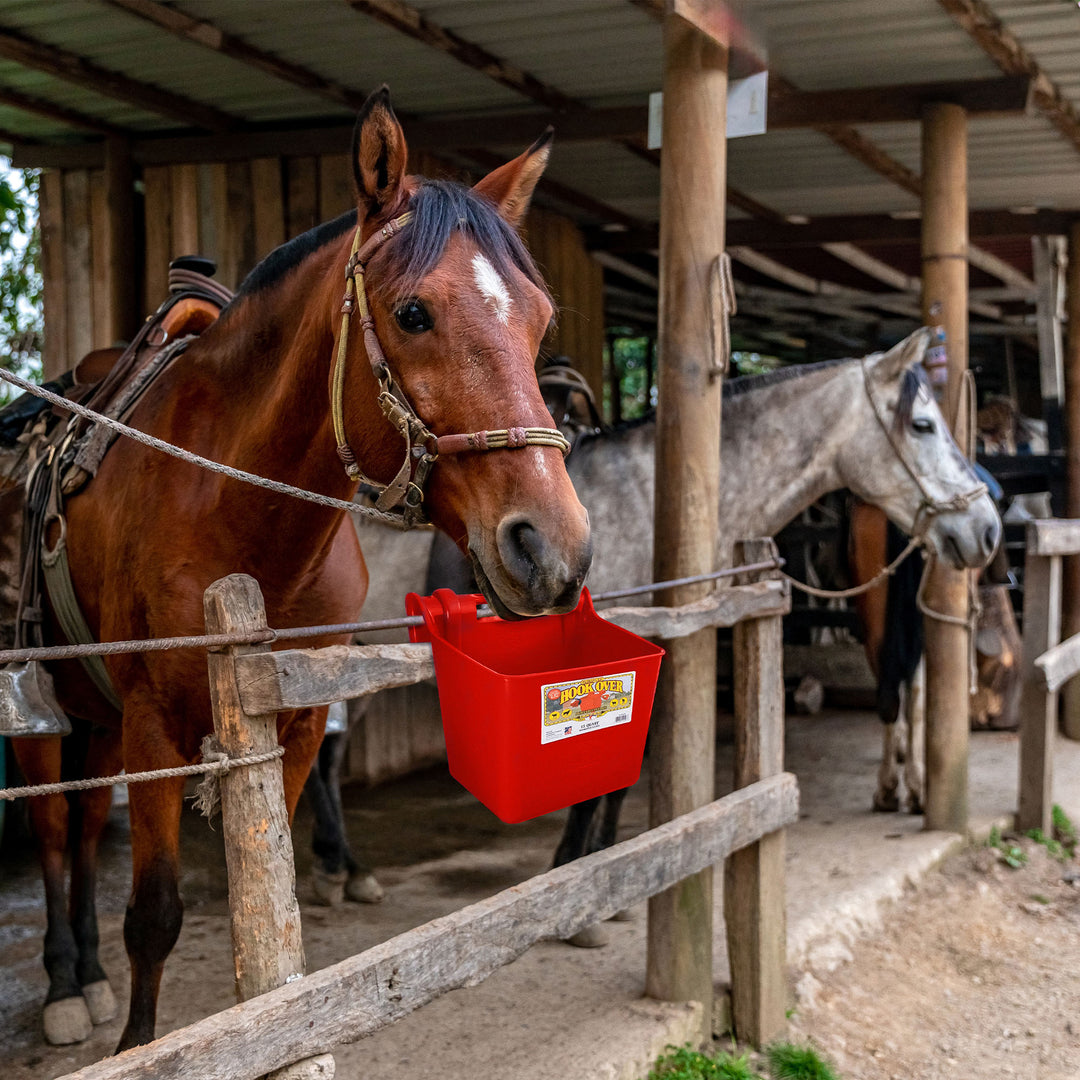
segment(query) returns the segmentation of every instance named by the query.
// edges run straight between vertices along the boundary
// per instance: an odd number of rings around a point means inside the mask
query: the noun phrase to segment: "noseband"
[[[898,440],[875,393],[870,369],[864,358],[861,364],[865,391],[870,402],[875,416],[895,454],[919,490],[922,500],[913,524],[912,538],[921,541],[928,530],[933,517],[943,513],[965,511],[975,501],[988,491],[986,484],[978,481],[970,490],[953,495],[946,499],[938,498],[930,491],[907,455],[904,447]]]
[[[338,454],[350,479],[361,480],[379,492],[375,508],[391,518],[390,512],[399,506],[406,528],[428,524],[423,513],[424,487],[432,468],[441,455],[540,446],[556,447],[566,456],[571,446],[559,430],[552,428],[520,427],[436,436],[419,417],[394,380],[376,332],[369,305],[364,271],[373,254],[414,217],[411,211],[390,221],[361,245],[361,228],[358,224],[346,269],[346,287],[341,310],[341,327],[332,376],[331,405]],[[405,459],[394,479],[385,486],[363,475],[345,432],[343,409],[344,374],[351,314],[358,305],[366,352],[380,389],[378,400],[382,412],[405,441]]]

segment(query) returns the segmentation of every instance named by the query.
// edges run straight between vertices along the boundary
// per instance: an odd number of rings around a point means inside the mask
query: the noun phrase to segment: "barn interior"
[[[413,171],[470,180],[523,149],[550,124],[556,145],[524,230],[561,310],[541,355],[568,357],[587,379],[608,424],[631,420],[656,404],[661,280],[661,161],[655,96],[663,84],[663,0],[283,0],[257,6],[240,0],[0,0],[0,149],[16,168],[39,169],[44,299],[43,376],[53,378],[90,350],[128,340],[166,294],[169,260],[195,252],[216,260],[218,280],[233,289],[270,250],[353,205],[349,149],[353,117],[371,89],[388,81],[413,154]],[[1007,405],[1009,436],[978,454],[1010,498],[1036,494],[1055,517],[1080,517],[1080,470],[1070,463],[1080,436],[1080,70],[1080,7],[1058,0],[756,0],[732,7],[729,98],[725,243],[731,262],[730,334],[733,375],[887,348],[924,323],[925,117],[939,103],[962,109],[967,207],[965,348],[987,424]],[[789,762],[810,794],[812,817],[788,834],[790,851],[819,830],[823,852],[851,837],[905,868],[873,900],[883,902],[938,854],[943,835],[869,814],[877,721],[830,706],[869,706],[873,691],[853,612],[844,605],[798,600],[786,628],[788,690],[816,671],[825,687],[820,744],[813,737],[814,716],[798,719]],[[390,691],[353,731],[346,760],[352,821],[371,829],[382,795],[444,757],[433,688]],[[683,1013],[640,1007],[639,958],[622,969],[611,959],[595,989],[636,1022],[631,1057],[643,1063],[663,1041],[681,1041]],[[997,821],[1015,805],[1015,735],[994,731],[972,743],[971,821]],[[790,569],[824,585],[848,584],[836,550],[838,503],[807,513],[781,540]],[[498,1054],[541,1054],[556,1032],[575,1028],[575,1053],[612,1023],[610,1010],[575,998],[530,1037],[515,1024]],[[812,775],[843,759],[848,738],[858,738],[865,783],[839,769],[859,798],[813,787]],[[452,994],[417,1060],[435,1061],[464,1009],[493,1009],[491,989],[464,1006]],[[450,883],[461,856],[442,853],[415,873],[387,879],[417,893],[432,873]],[[588,959],[556,960],[545,951],[519,980],[532,993],[549,963],[563,982],[577,977]],[[842,867],[841,906],[882,869],[870,858],[862,868]],[[420,1035],[387,1036],[378,1064],[398,1068]],[[551,828],[514,864],[523,879],[541,868]],[[1014,573],[1024,565],[1023,523],[1005,532]],[[324,915],[303,897],[306,919],[340,930],[341,912]],[[505,876],[489,865],[509,849],[501,834],[486,865],[495,889]],[[808,855],[790,866],[791,893],[815,859]],[[494,826],[484,821],[469,835],[482,853]],[[17,1074],[37,1078],[62,1059],[56,1055]],[[626,830],[645,826],[641,791]],[[209,887],[204,915],[216,918],[220,897]],[[408,917],[422,922],[435,910],[418,901]],[[1059,785],[1075,747],[1062,742]],[[677,0],[687,11],[708,10],[707,0]],[[368,911],[349,905],[349,922],[361,925]],[[1080,811],[1075,791],[1061,788],[1058,797]],[[204,949],[194,937],[184,944],[193,960]],[[179,1003],[169,1023],[192,1018]],[[719,945],[716,980],[727,978]],[[461,896],[476,896],[477,871]],[[112,931],[119,951],[119,903]],[[468,1068],[468,1046],[453,1051]]]

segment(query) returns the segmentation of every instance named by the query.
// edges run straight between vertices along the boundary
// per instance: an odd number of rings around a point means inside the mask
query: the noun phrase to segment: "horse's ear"
[[[493,171],[475,185],[473,190],[495,203],[502,218],[514,227],[518,228],[527,210],[534,190],[546,166],[550,152],[554,129],[550,127],[521,155]]]
[[[875,375],[884,380],[893,380],[914,364],[922,361],[936,330],[923,326],[901,341],[888,351],[877,355],[872,364]]]
[[[391,207],[397,202],[407,163],[407,148],[403,132],[391,105],[389,88],[385,84],[370,95],[359,112],[353,136],[352,156],[354,179],[358,204],[362,216],[371,217]]]

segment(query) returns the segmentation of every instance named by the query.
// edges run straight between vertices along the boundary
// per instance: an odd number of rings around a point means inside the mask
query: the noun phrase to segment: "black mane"
[[[424,179],[409,204],[414,218],[374,256],[380,271],[372,284],[381,294],[392,288],[391,303],[399,302],[414,294],[424,277],[439,263],[451,234],[460,230],[473,240],[502,277],[511,277],[515,267],[548,296],[543,278],[516,231],[505,222],[491,202],[468,187],[452,181]],[[298,236],[274,250],[249,273],[237,291],[237,300],[273,286],[314,252],[356,226],[357,213],[355,209]]]

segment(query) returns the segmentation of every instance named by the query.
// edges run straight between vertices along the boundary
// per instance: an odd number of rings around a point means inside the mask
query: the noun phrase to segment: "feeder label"
[[[634,672],[628,672],[542,686],[542,716],[541,743],[546,744],[594,731],[630,722],[632,715],[634,680]]]

